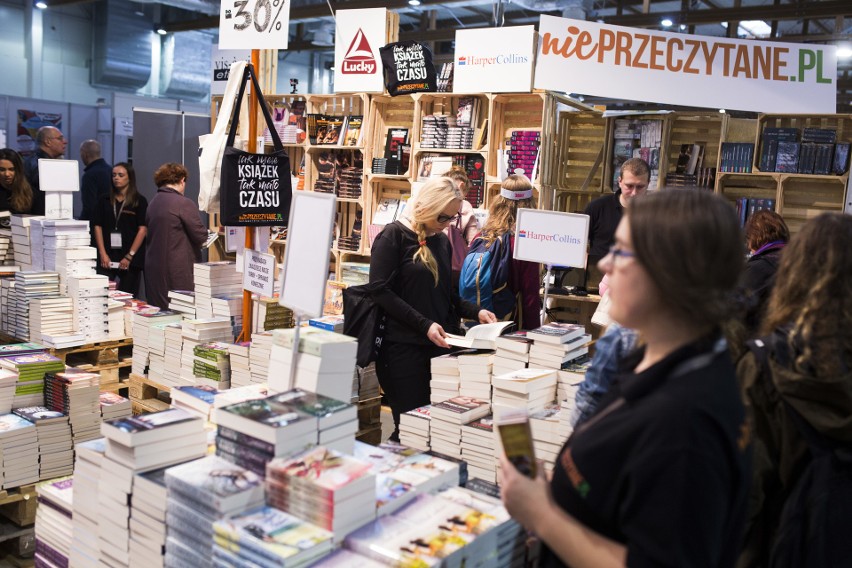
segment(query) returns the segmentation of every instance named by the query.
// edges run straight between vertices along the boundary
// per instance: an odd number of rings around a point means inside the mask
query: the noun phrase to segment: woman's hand
[[[483,309],[478,312],[479,323],[482,324],[495,323],[498,321],[495,314],[487,310]]]
[[[127,258],[122,258],[120,262],[119,263],[119,269],[122,270],[126,270],[129,268],[130,262]]]
[[[516,469],[503,453],[500,458],[501,465],[499,479],[501,490],[501,497],[506,508],[512,517],[528,529],[536,532],[536,522],[542,519],[544,511],[553,505],[544,467],[540,460],[537,464],[537,476],[534,480],[529,478]]]
[[[100,264],[102,268],[106,269],[110,269],[110,264],[111,260],[108,255],[105,251],[101,251],[100,254]]]
[[[444,338],[448,335],[446,333],[440,324],[433,322],[430,327],[427,333],[428,339],[433,342],[437,346],[445,348],[449,348],[449,345]]]

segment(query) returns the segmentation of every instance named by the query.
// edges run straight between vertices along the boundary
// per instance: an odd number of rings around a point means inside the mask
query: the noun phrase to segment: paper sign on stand
[[[46,159],[42,158],[38,160],[39,183],[40,187],[45,194],[45,217],[49,219],[69,219],[73,217],[73,192],[79,191],[80,187],[79,165],[76,160]]]
[[[453,91],[458,93],[505,92],[531,92],[536,47],[535,42],[535,27],[527,26],[457,30],[455,38],[455,59],[453,83]]]
[[[335,92],[352,92],[383,93],[385,89],[383,70],[379,49],[387,43],[388,11],[384,8],[371,8],[369,9],[337,10],[336,17],[334,87]]]
[[[243,288],[264,297],[273,297],[274,291],[274,280],[275,257],[272,255],[253,250],[244,252]]]
[[[242,242],[244,247],[245,237],[244,233],[245,229],[244,227],[224,227],[225,237],[225,252],[237,252],[240,247],[240,243]]]
[[[266,0],[247,0],[236,2],[220,2],[219,48],[224,49],[288,49],[290,0],[277,0],[273,2]]]

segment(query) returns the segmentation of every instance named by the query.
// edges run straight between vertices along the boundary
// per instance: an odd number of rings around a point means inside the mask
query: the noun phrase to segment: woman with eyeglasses
[[[478,320],[481,324],[496,322],[494,314],[460,298],[451,287],[451,256],[449,240],[442,230],[458,217],[463,197],[451,179],[442,177],[429,180],[409,203],[402,218],[387,225],[377,237],[371,249],[370,281],[386,283],[384,289],[374,297],[387,316],[384,336],[376,363],[377,376],[392,409],[395,429],[391,439],[398,442],[399,414],[430,403],[430,359],[448,353],[449,346],[445,339],[447,332],[459,332],[460,317]]]
[[[0,152],[0,212],[7,211],[13,214],[25,214],[30,212],[33,204],[33,191],[24,174],[23,160],[17,152],[9,148],[2,148]],[[0,222],[0,228],[9,228],[9,217],[1,217]]]
[[[642,199],[631,200],[615,234],[615,244],[598,265],[609,277],[612,320],[637,331],[644,343],[626,357],[611,388],[592,417],[574,431],[561,450],[550,484],[541,473],[536,479],[526,478],[503,456],[501,495],[510,513],[544,542],[541,566],[694,566],[731,567],[736,561],[742,536],[750,482],[751,436],[732,361],[720,327],[729,316],[744,258],[743,238],[733,208],[719,196],[693,189],[651,193]]]

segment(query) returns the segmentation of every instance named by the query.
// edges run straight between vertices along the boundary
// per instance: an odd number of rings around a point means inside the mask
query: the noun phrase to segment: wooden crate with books
[[[716,173],[720,156],[722,135],[728,115],[724,113],[713,112],[701,113],[675,112],[668,116],[668,136],[660,157],[660,187],[699,187],[714,188]]]
[[[133,341],[131,337],[126,339],[99,342],[63,349],[51,349],[52,354],[63,361],[66,365],[90,372],[100,373],[101,390],[115,392],[127,386],[125,382],[130,374]]]
[[[554,158],[544,174],[545,184],[551,186],[558,196],[565,191],[584,193],[600,194],[604,187],[603,181],[605,176],[608,129],[608,120],[599,112],[566,110],[559,113],[556,122]]]
[[[491,102],[488,139],[489,143],[486,174],[488,182],[499,182],[510,168],[518,167],[525,170],[526,176],[531,177],[533,166],[538,158],[538,171],[541,172],[541,136],[544,129],[545,109],[551,104],[546,93],[495,94],[491,98]],[[501,171],[501,163],[505,166],[506,172]],[[538,184],[538,179],[534,179],[533,183]]]
[[[371,98],[369,115],[371,123],[366,140],[366,157],[369,180],[381,178],[388,179],[408,179],[409,173],[411,142],[419,137],[419,121],[415,120],[415,101],[412,95],[402,95],[395,97],[376,95]]]

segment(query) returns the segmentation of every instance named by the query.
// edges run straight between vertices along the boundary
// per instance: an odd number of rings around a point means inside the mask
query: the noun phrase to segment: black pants
[[[391,407],[395,426],[394,434],[398,435],[400,414],[416,408],[430,404],[431,359],[450,352],[433,344],[427,345],[419,345],[389,342],[384,340],[376,364],[377,377]]]
[[[142,268],[129,267],[128,270],[108,269],[104,269],[99,266],[98,273],[108,276],[109,279],[117,281],[116,289],[132,294],[135,298],[139,298],[139,291],[142,274]]]

